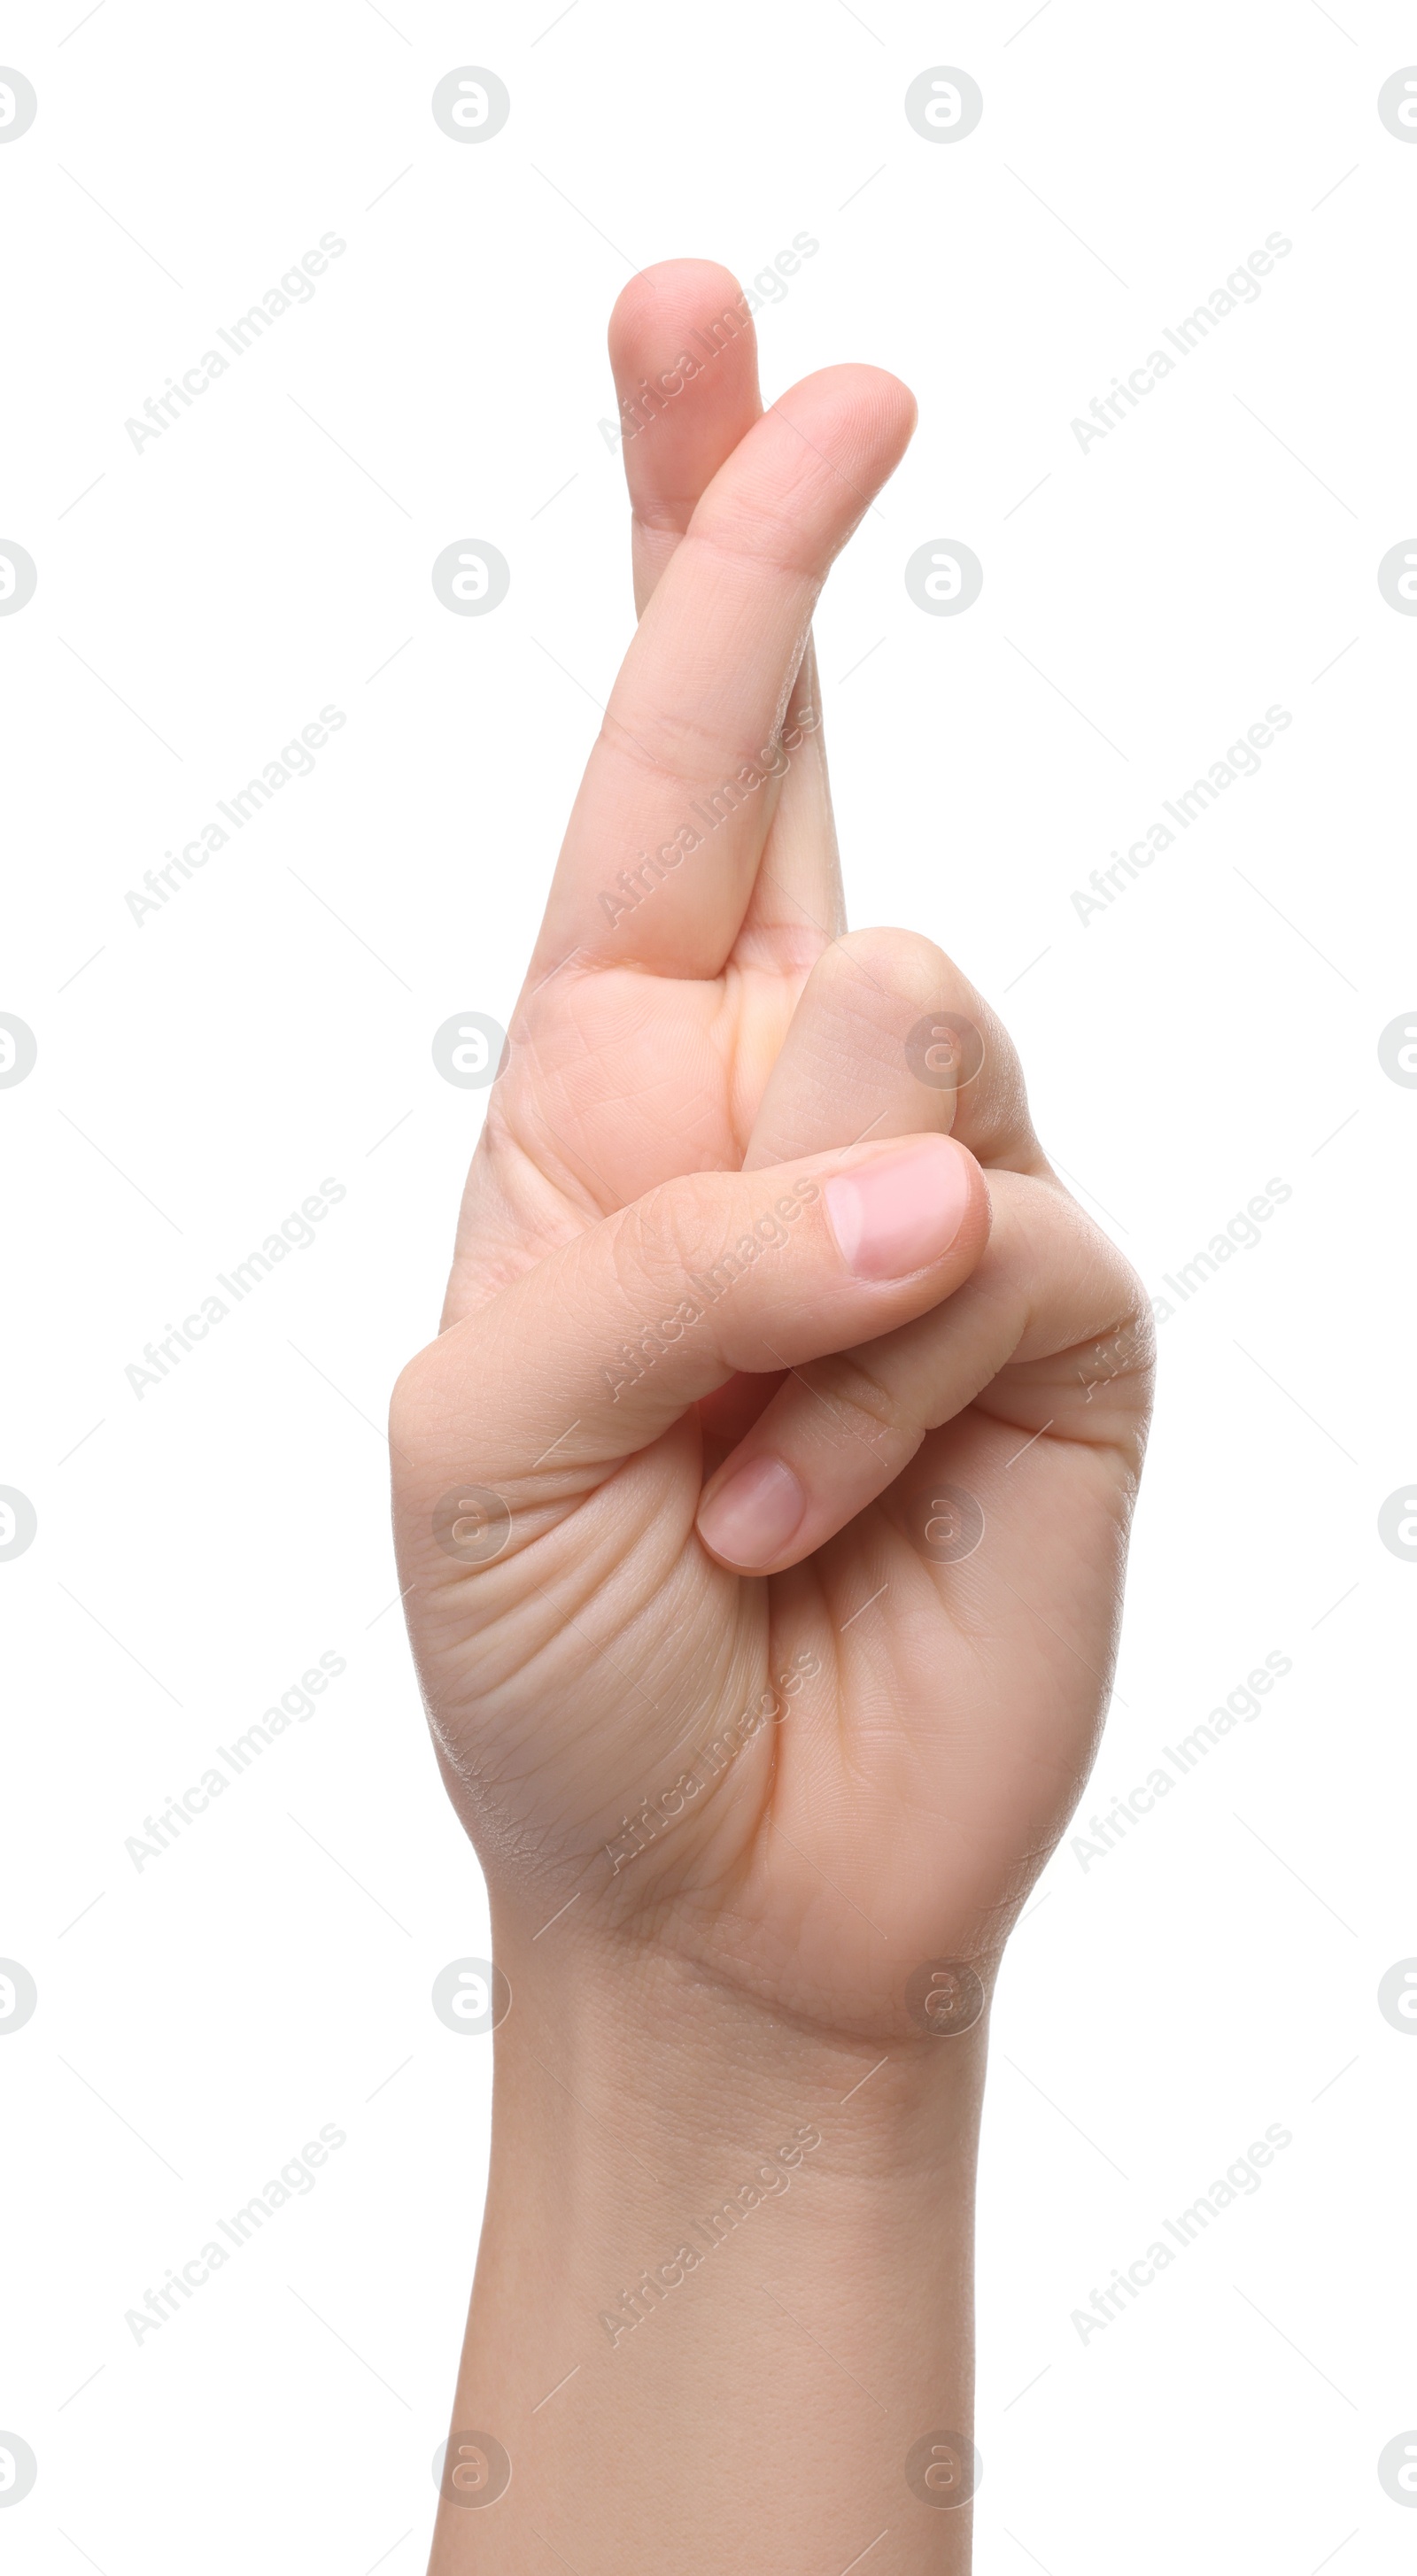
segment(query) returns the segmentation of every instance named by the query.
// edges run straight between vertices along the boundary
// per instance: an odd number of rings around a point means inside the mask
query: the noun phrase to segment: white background
[[[1378,1508],[1417,1465],[1407,1377],[1413,1256],[1399,1224],[1417,1097],[1380,1068],[1379,1032],[1412,1007],[1411,620],[1381,598],[1377,563],[1416,528],[1411,345],[1417,156],[1378,121],[1379,84],[1417,55],[1417,24],[1398,0],[1196,0],[1182,17],[1100,0],[844,6],[556,2],[250,0],[238,16],[137,0],[4,8],[0,52],[39,92],[36,123],[1,154],[9,392],[0,527],[39,567],[35,598],[1,624],[8,858],[0,1003],[36,1032],[36,1070],[1,1095],[9,1317],[1,1481],[33,1498],[39,1535],[0,1571],[9,1645],[0,1945],[38,1980],[36,2015],[4,2039],[7,2315],[0,2418],[38,2457],[35,2489],[0,2525],[16,2576],[270,2566],[410,2576],[422,2564],[484,2185],[491,2051],[433,2017],[434,1974],[489,1939],[480,1875],[435,1779],[394,1596],[381,1419],[396,1368],[435,1328],[457,1194],[484,1098],[439,1079],[430,1037],[459,1010],[508,1018],[568,804],[632,618],[603,325],[632,267],[691,251],[753,275],[804,230],[821,247],[759,321],[766,394],[844,356],[893,366],[920,395],[917,443],[832,581],[817,627],[852,920],[913,923],[949,948],[1014,1027],[1046,1143],[1156,1291],[1275,1176],[1293,1196],[1163,1327],[1160,1413],[1138,1525],[1117,1701],[1084,1818],[1109,1806],[1273,1651],[1294,1670],[1123,1845],[1085,1871],[1065,1842],[1005,1963],[982,2186],[979,2565],[986,2573],[1407,2568],[1417,2526],[1379,2487],[1377,2452],[1417,2419],[1403,2253],[1417,2051],[1376,2009],[1378,1977],[1417,1948],[1400,1626],[1417,1573],[1378,1540]],[[326,1651],[348,1670],[184,1840],[138,1872],[124,1842]],[[347,2142],[264,2232],[139,2348],[123,2316],[328,2122]],[[1070,897],[1274,704],[1293,717],[1262,763],[1102,915],[1080,921]],[[348,719],[303,777],[141,926],[123,898],[328,704]],[[124,1371],[328,1175],[348,1194],[280,1269],[140,1401]],[[1261,293],[1085,453],[1069,426],[1274,231],[1293,244]],[[329,230],[348,245],[315,291],[141,453],[123,426]],[[1293,2143],[1132,2308],[1084,2344],[1070,2318],[1272,2123]],[[506,130],[471,149],[434,125],[434,81],[463,63],[497,69],[513,98]],[[983,561],[982,598],[962,617],[922,616],[901,579],[917,545],[953,535]],[[465,535],[497,545],[513,579],[494,615],[451,617],[429,585],[434,555]],[[907,82],[944,62],[983,88],[979,130],[941,149],[905,122]]]

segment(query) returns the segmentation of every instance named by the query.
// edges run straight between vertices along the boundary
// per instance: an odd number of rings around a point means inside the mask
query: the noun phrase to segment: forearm
[[[514,2000],[498,2034],[493,2153],[485,2222],[431,2567],[434,2576],[543,2576],[558,2557],[579,2576],[636,2568],[832,2576],[889,2534],[892,2576],[955,2576],[969,2567],[973,2193],[985,2022],[950,2040],[839,2035],[797,2028],[649,1947],[608,1949],[569,1921],[560,1939],[499,1941]],[[491,2435],[511,2463],[505,2490],[487,2503],[501,2464],[476,2435]]]

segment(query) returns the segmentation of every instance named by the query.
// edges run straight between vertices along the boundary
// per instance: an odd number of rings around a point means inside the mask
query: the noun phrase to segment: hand
[[[417,1661],[450,1789],[497,1892],[544,1920],[575,1890],[607,1925],[653,1935],[779,2008],[850,2027],[898,2028],[900,1988],[917,1961],[994,1953],[1077,1797],[1105,1703],[1147,1397],[1147,1301],[1125,1264],[1055,1179],[1031,1130],[1015,1052],[990,1009],[928,939],[894,929],[845,934],[809,619],[827,568],[906,446],[914,407],[896,379],[864,366],[824,370],[761,415],[750,324],[627,444],[641,618],[587,768],[464,1201],[442,1335],[404,1373],[393,1408],[401,1558]],[[734,297],[725,273],[679,262],[639,276],[618,303],[610,336],[620,384],[659,374]],[[466,1562],[434,1541],[437,1507],[464,1478]]]

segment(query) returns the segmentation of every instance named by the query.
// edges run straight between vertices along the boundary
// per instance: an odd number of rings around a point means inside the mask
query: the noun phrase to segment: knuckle
[[[1004,1024],[947,953],[925,935],[902,928],[878,927],[846,933],[826,952],[818,969],[829,1010],[852,1020],[894,1059],[903,1050],[905,1064],[921,1085],[922,1105],[933,1091],[939,1106],[947,1089],[956,1102],[953,1129],[994,1156],[1029,1163],[1036,1155],[1020,1058]],[[931,1021],[938,1017],[944,1025],[936,1035],[945,1042],[940,1056],[932,1052]],[[951,1055],[954,1059],[954,1085],[948,1083]]]
[[[809,1408],[819,1432],[831,1437],[834,1428],[836,1446],[852,1440],[863,1441],[887,1461],[913,1453],[924,1428],[918,1414],[856,1355],[840,1354],[797,1372],[819,1402]]]
[[[607,712],[600,731],[600,743],[652,783],[733,792],[738,804],[755,810],[760,793],[783,775],[790,764],[782,744],[782,723],[767,737],[701,717],[691,705],[672,705],[660,697],[647,694],[642,702],[628,703],[626,715],[613,705]]]
[[[977,1002],[965,978],[943,950],[924,934],[892,926],[874,926],[844,933],[826,954],[832,969],[854,980],[864,977],[875,983],[885,983],[891,991],[922,1011],[944,998],[952,1008],[961,994]]]
[[[1120,1285],[1123,1291],[1123,1300],[1118,1316],[1105,1338],[1115,1358],[1115,1376],[1148,1381],[1156,1370],[1157,1334],[1150,1296],[1139,1276],[1127,1264],[1123,1264]]]
[[[719,1261],[735,1239],[735,1216],[743,1213],[735,1204],[740,1193],[725,1194],[722,1175],[688,1175],[658,1186],[627,1211],[615,1237],[615,1265],[622,1285],[631,1294],[681,1295],[689,1280]]]
[[[1151,1297],[1139,1275],[1082,1210],[1075,1211],[1079,1242],[1085,1247],[1096,1279],[1090,1302],[1102,1323],[1078,1349],[1077,1376],[1091,1391],[1090,1399],[1107,1392],[1126,1409],[1148,1407],[1156,1360],[1157,1340]]]

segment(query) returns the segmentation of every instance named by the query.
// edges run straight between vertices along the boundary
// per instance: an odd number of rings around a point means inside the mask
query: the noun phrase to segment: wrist
[[[676,1945],[567,1923],[559,1953],[550,1946],[560,1925],[527,1939],[495,1915],[498,1961],[508,1979],[508,2001],[496,2033],[496,2097],[503,2124],[553,2130],[564,2153],[596,2134],[638,2146],[643,2170],[708,2175],[729,2145],[753,2150],[779,2128],[814,2127],[849,2155],[858,2181],[895,2188],[973,2150],[987,2034],[986,1998],[976,1978],[958,2030],[905,1998],[904,1976],[900,2010],[859,2027],[792,2013],[704,1968]]]
[[[911,2447],[942,2427],[968,2442],[974,2164],[984,2063],[984,2020],[950,2040],[864,2035],[793,2024],[655,1946],[568,1938],[547,1956],[554,1930],[522,1945],[511,1934],[498,1945],[512,2000],[498,2031],[492,2162],[481,2252],[454,2424],[494,2434],[516,2472],[494,2516],[443,2509],[435,2571],[478,2566],[519,2571],[525,2519],[587,2576],[635,2558],[646,2487],[662,2494],[649,2555],[681,2567],[773,2564],[761,2521],[765,2491],[782,2488],[786,2533],[820,2528],[826,2564],[843,2524],[880,2511],[858,2548],[887,2526],[908,2536],[901,2569],[966,2567],[969,2512],[938,2513],[906,2479]],[[715,2433],[697,2467],[671,2470],[661,2455],[695,2425]],[[598,2492],[604,2561],[587,2548],[584,2497]],[[725,2497],[718,2482],[725,2445],[743,2489]]]

